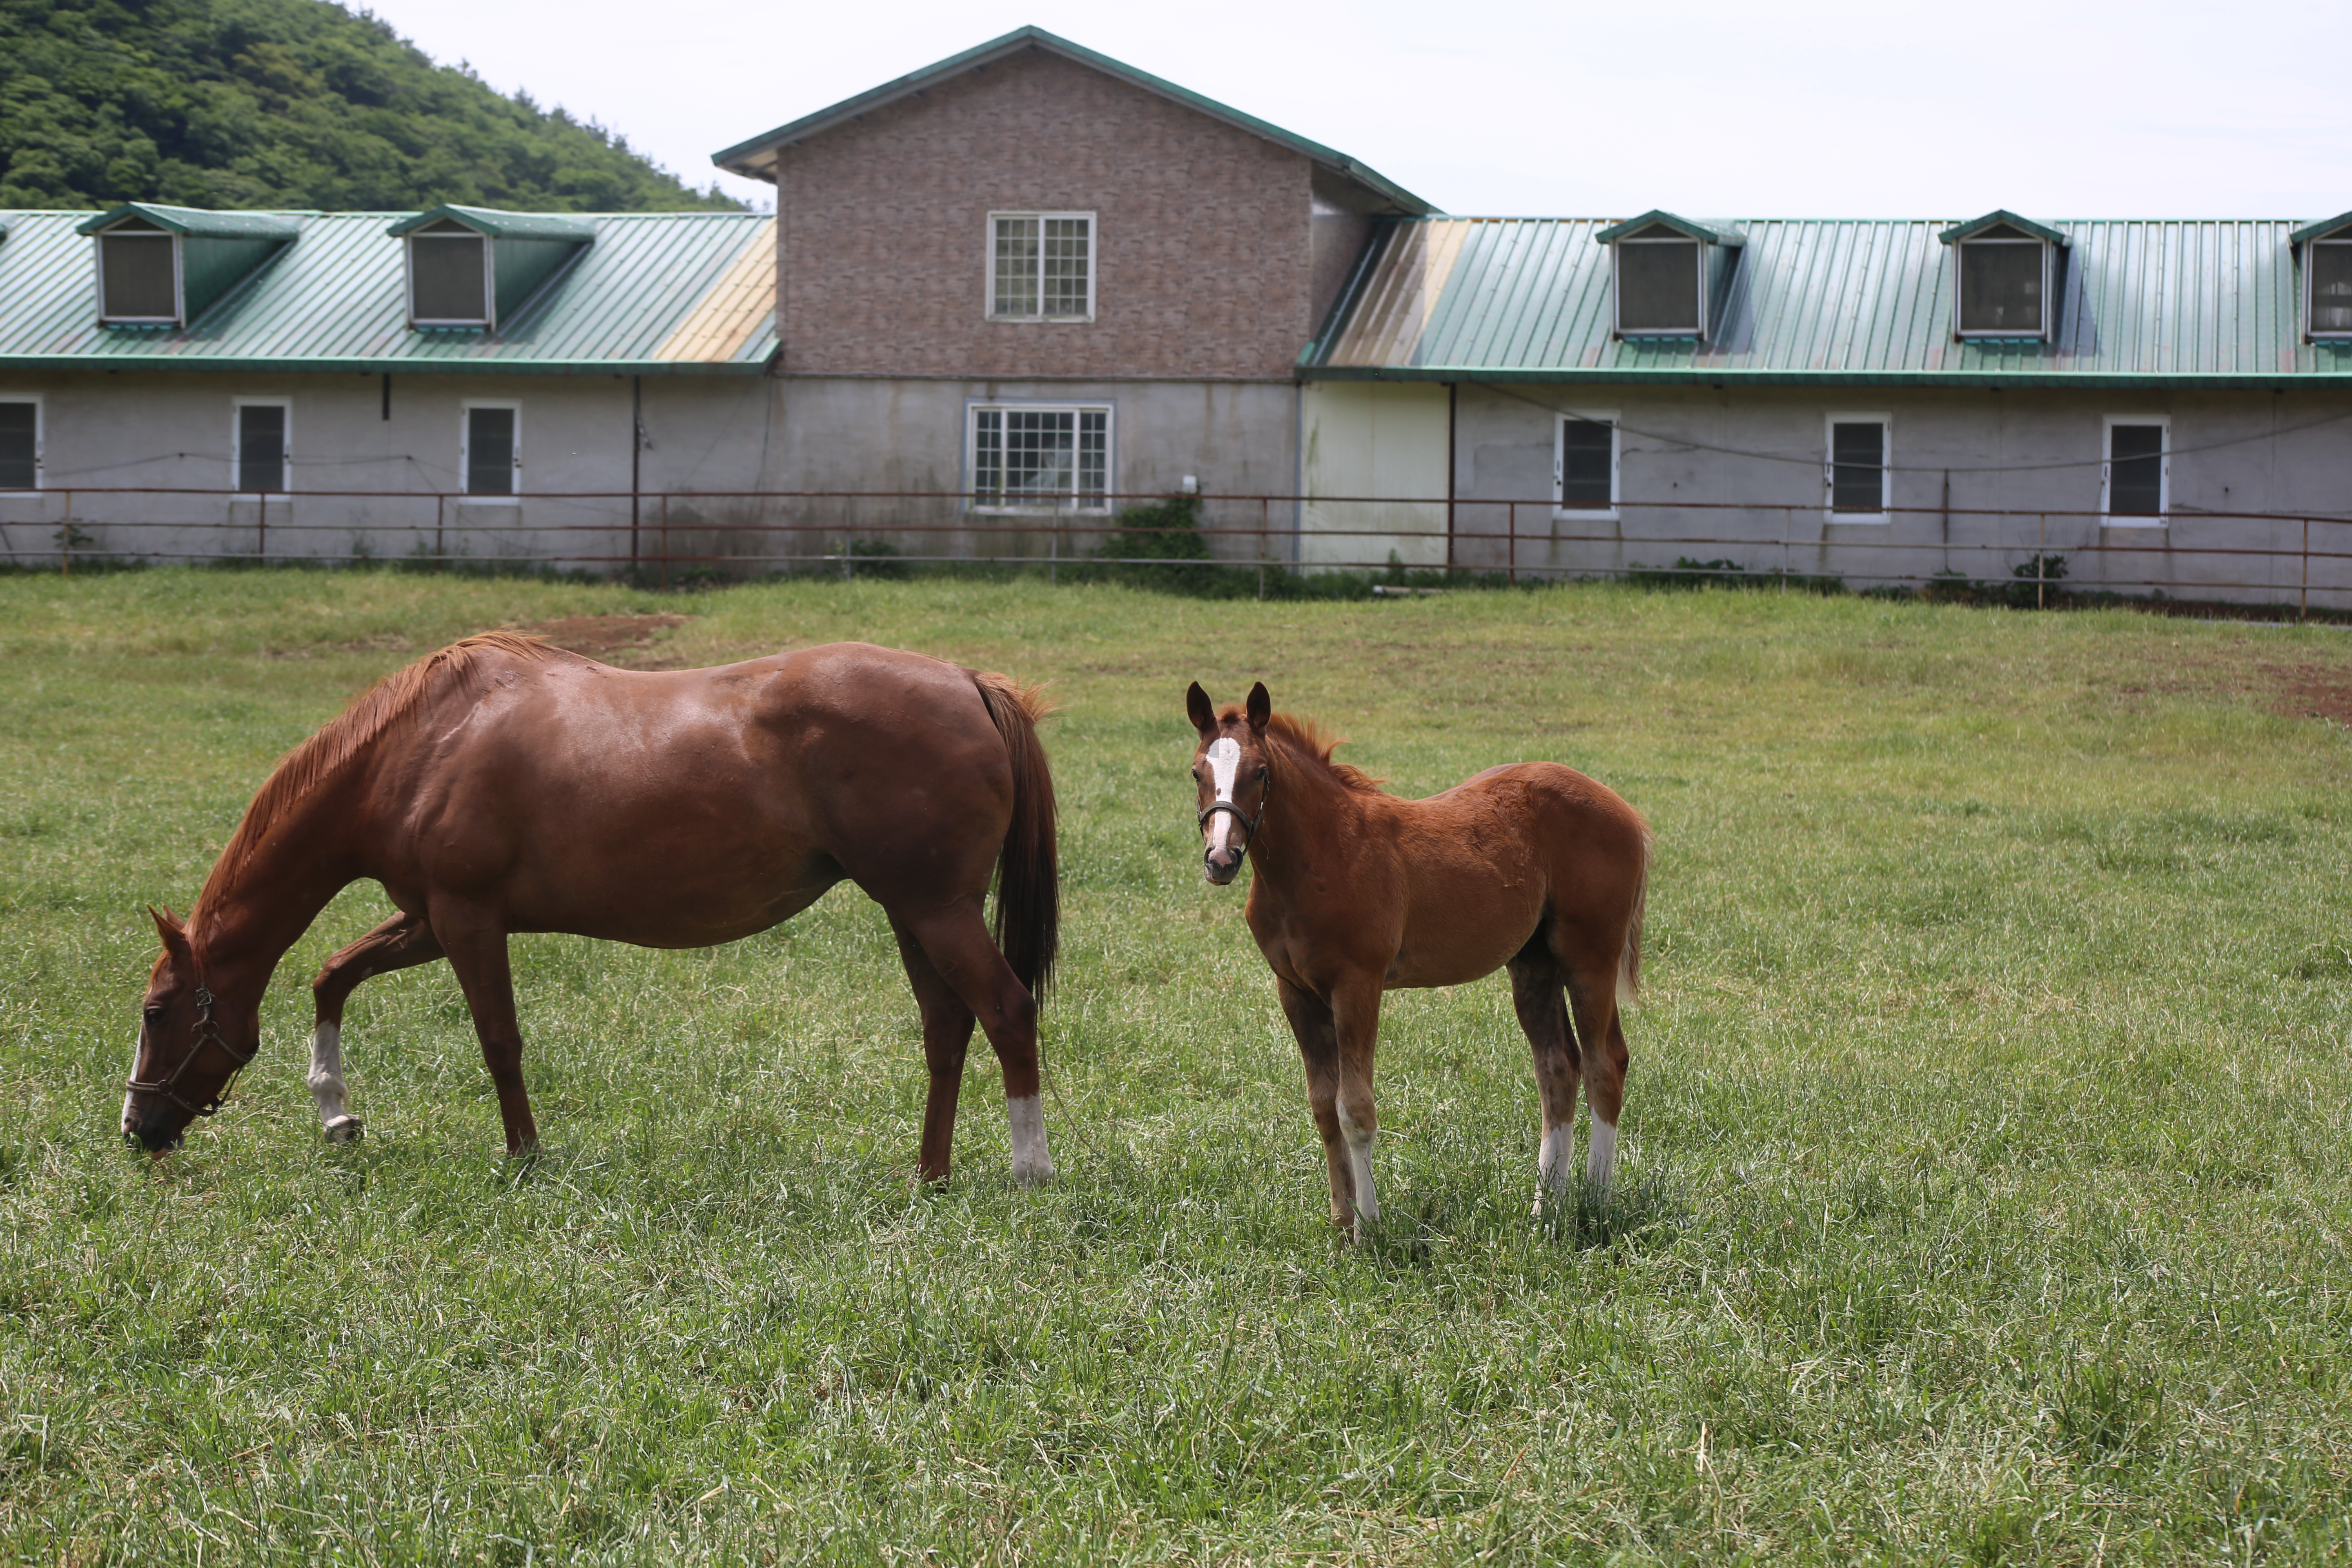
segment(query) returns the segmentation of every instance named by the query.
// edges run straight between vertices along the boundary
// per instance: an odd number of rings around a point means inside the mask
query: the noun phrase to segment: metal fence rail
[[[1890,508],[1862,521],[1812,505],[1748,502],[1621,502],[1607,519],[1560,510],[1552,500],[1209,493],[1185,497],[1203,521],[1180,528],[1120,512],[1170,500],[1164,493],[1108,495],[1103,508],[983,509],[964,493],[926,490],[539,491],[493,498],[455,492],[314,489],[273,496],[184,488],[109,487],[0,493],[0,547],[17,568],[185,561],[223,563],[389,562],[421,567],[496,567],[631,573],[662,583],[692,572],[855,572],[892,563],[950,563],[1045,569],[1118,563],[1255,571],[1410,572],[1422,581],[1647,575],[1778,578],[1782,585],[1832,577],[1855,584],[2032,582],[2046,596],[2063,559],[2068,585],[2107,592],[2286,595],[2302,606],[2352,607],[2352,516],[2311,512],[2175,512],[2164,520],[2117,520],[2096,512],[1953,507]]]

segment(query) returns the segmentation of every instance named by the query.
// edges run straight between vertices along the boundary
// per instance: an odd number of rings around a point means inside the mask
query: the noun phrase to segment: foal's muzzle
[[[1206,880],[1215,886],[1229,885],[1234,879],[1244,857],[1242,847],[1229,845],[1223,847],[1204,851],[1203,870]]]

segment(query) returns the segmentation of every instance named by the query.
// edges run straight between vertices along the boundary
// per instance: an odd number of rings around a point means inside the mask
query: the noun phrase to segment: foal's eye
[[[1268,769],[1262,764],[1256,771],[1255,778],[1263,783],[1268,776]]]

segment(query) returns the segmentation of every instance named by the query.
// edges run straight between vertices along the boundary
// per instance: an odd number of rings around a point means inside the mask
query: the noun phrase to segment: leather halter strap
[[[1255,817],[1249,816],[1234,803],[1220,800],[1199,812],[1196,825],[1204,830],[1211,817],[1220,813],[1231,814],[1243,828],[1244,837],[1242,847],[1245,852],[1255,839],[1255,832],[1265,813],[1271,798],[1273,775],[1269,767],[1259,810]]]
[[[171,1073],[161,1079],[142,1081],[134,1075],[125,1083],[128,1094],[159,1094],[197,1117],[211,1117],[221,1109],[239,1072],[257,1053],[257,1045],[241,1055],[229,1044],[212,1013],[215,1005],[213,994],[200,983],[194,994],[198,1015],[195,1037],[189,1049]],[[216,1046],[234,1064],[229,1075],[207,1103],[198,1104],[183,1096],[175,1087],[207,1043]]]

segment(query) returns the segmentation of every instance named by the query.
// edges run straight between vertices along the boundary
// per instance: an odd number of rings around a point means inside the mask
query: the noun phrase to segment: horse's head
[[[185,927],[169,910],[150,910],[164,949],[154,964],[145,995],[131,1077],[127,1085],[121,1126],[127,1141],[156,1155],[178,1145],[190,1121],[216,1110],[231,1079],[253,1054],[254,1019],[238,1020],[240,1045],[230,1043],[223,1005],[209,988]]]
[[[1196,782],[1199,821],[1204,842],[1203,875],[1212,885],[1223,886],[1233,881],[1261,821],[1270,787],[1269,756],[1265,733],[1270,715],[1270,699],[1263,682],[1254,684],[1244,706],[1218,713],[1202,688],[1195,681],[1187,692],[1188,711],[1200,736],[1191,770]]]

